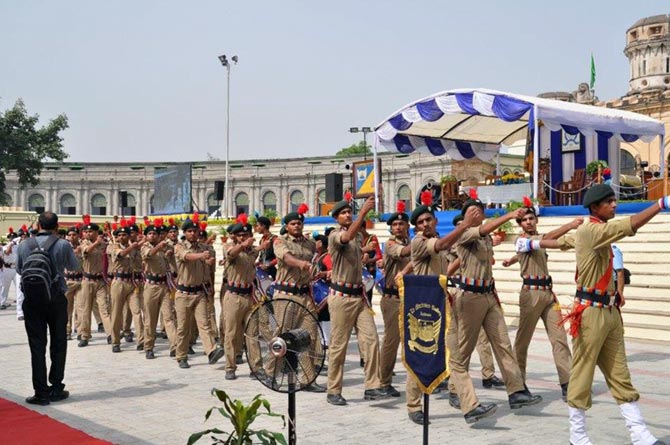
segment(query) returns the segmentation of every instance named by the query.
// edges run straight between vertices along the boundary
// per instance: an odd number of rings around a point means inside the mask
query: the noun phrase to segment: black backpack
[[[41,248],[33,236],[24,242],[29,243],[30,251],[29,255],[23,262],[21,273],[21,288],[24,294],[28,298],[46,298],[51,302],[52,294],[52,290],[56,289],[59,284],[59,273],[55,266],[50,250],[59,238],[52,234]]]

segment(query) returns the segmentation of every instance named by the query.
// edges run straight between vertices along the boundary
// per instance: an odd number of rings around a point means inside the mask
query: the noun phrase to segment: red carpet
[[[83,432],[70,427],[49,417],[7,400],[0,397],[0,445],[29,445],[33,444],[66,445],[111,445],[111,443],[97,439]]]

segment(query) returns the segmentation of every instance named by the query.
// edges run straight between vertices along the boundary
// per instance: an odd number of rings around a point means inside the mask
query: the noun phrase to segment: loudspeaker
[[[120,191],[120,207],[124,208],[128,207],[128,193],[125,191]]]
[[[224,198],[225,185],[225,181],[215,181],[215,190],[216,200],[219,201],[223,200]]]
[[[325,175],[326,191],[326,202],[335,202],[343,200],[343,175],[339,173],[330,173]]]

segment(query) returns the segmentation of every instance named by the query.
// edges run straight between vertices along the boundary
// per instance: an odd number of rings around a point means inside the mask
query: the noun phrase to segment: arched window
[[[136,199],[134,195],[128,192],[127,195],[127,203],[126,201],[127,206],[122,209],[122,214],[127,215],[136,215]]]
[[[41,194],[35,193],[30,195],[28,199],[28,210],[36,212],[41,213],[45,211],[45,199]]]
[[[266,191],[262,196],[262,208],[264,214],[268,210],[272,210],[277,211],[277,199],[275,193],[271,191]]]
[[[396,201],[403,201],[405,204],[406,211],[411,211],[412,197],[411,189],[408,185],[404,184],[398,188]],[[395,203],[392,203],[392,208],[395,212]]]
[[[214,193],[210,193],[207,197],[207,209],[209,215],[211,215],[221,208],[219,201],[220,200],[217,200],[216,192],[212,192]]]
[[[317,196],[315,210],[315,214],[321,215],[325,215],[324,214],[321,209],[322,209],[322,205],[326,203],[326,189],[322,189],[317,192]]]
[[[7,206],[11,206],[13,205],[13,201],[12,196],[6,193],[2,193],[2,200],[0,203],[0,205]]]
[[[76,214],[76,200],[74,196],[70,193],[66,193],[61,196],[60,201],[60,213],[66,215],[72,215]]]
[[[236,216],[240,214],[240,213],[244,213],[249,214],[249,198],[246,192],[239,192],[235,197]]]
[[[636,161],[634,156],[628,151],[624,149],[620,149],[620,173],[627,175],[637,175],[636,166]]]
[[[301,204],[305,202],[305,200],[303,192],[299,190],[295,190],[291,193],[290,198],[290,211],[293,212],[297,211],[297,210],[300,205]]]
[[[92,195],[91,202],[91,215],[107,215],[107,200],[105,196],[99,193]]]

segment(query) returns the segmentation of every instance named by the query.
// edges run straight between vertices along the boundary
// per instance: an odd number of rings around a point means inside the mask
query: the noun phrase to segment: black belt
[[[363,289],[362,285],[357,285],[357,287],[352,287],[342,286],[334,282],[330,282],[330,288],[335,291],[344,294],[356,296],[359,296],[363,294]]]
[[[252,292],[253,287],[252,286],[243,288],[244,287],[238,287],[230,285],[226,285],[226,290],[231,292],[234,293],[242,295],[250,295]]]
[[[81,280],[83,276],[83,274],[81,273],[66,273],[65,272],[64,277],[66,280]]]
[[[128,280],[133,278],[133,274],[130,272],[115,272],[114,275],[115,278],[125,279]]]
[[[549,277],[547,278],[539,279],[523,278],[523,285],[526,286],[545,286],[549,287],[552,286],[552,279],[553,278]]]
[[[398,297],[399,295],[399,293],[398,288],[392,287],[384,287],[383,290],[383,294],[386,295],[394,296]]]
[[[134,278],[139,280],[143,280],[143,273],[141,272],[132,272],[133,279]]]
[[[160,283],[165,282],[167,281],[167,277],[163,274],[151,274],[147,273],[146,275],[145,273],[145,279],[147,282],[154,283]]]
[[[486,286],[480,286],[470,285],[463,283],[459,283],[459,287],[464,291],[483,294],[488,293],[495,291],[495,284],[493,284]]]
[[[94,274],[83,272],[83,278],[85,278],[91,280],[100,280],[103,278],[103,274]]]
[[[577,290],[575,296],[580,299],[588,300],[593,302],[602,304],[606,306],[610,306],[610,301],[611,295],[597,295],[594,293],[586,292],[581,290]],[[617,307],[619,305],[621,300],[619,294],[615,294],[614,303]]]
[[[184,293],[191,293],[195,294],[200,292],[204,290],[203,286],[202,285],[196,286],[188,286],[177,284],[176,287],[177,290]]]
[[[460,277],[458,276],[451,276],[453,277],[448,277],[448,280],[447,287],[458,287],[460,283]]]
[[[14,263],[4,263],[4,267],[13,268],[14,268]]]
[[[310,286],[296,286],[284,285],[276,283],[273,290],[277,291],[284,292],[297,295],[306,294],[310,293]]]

